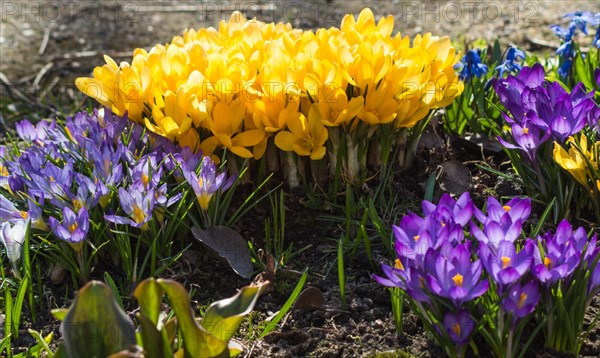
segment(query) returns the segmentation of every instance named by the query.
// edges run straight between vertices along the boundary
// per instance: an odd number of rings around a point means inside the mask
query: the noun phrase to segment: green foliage
[[[264,285],[248,286],[243,288],[233,297],[215,302],[209,306],[201,322],[195,318],[188,294],[183,286],[175,281],[163,279],[146,279],[137,286],[134,295],[139,304],[139,311],[136,315],[137,325],[137,335],[135,325],[119,305],[110,287],[99,281],[92,281],[80,290],[74,303],[68,311],[60,310],[54,312],[55,316],[62,319],[61,328],[64,340],[58,351],[53,354],[58,357],[106,357],[114,354],[114,357],[128,357],[130,352],[144,352],[141,356],[152,357],[226,357],[233,356],[241,352],[240,345],[231,340],[246,315],[250,313],[256,303]],[[161,305],[166,294],[174,314],[165,316],[161,314]],[[178,331],[184,342],[175,340]]]

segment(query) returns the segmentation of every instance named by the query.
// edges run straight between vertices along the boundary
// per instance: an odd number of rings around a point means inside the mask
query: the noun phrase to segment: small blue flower
[[[517,62],[525,59],[526,56],[524,52],[515,47],[509,47],[507,53],[506,60],[500,65],[494,69],[499,72],[499,77],[503,77],[505,72],[512,73],[517,73],[521,70],[522,66]]]
[[[481,49],[472,49],[474,50],[469,50],[461,60],[461,65],[459,65],[457,69],[460,68],[459,76],[462,81],[467,81],[474,77],[478,78],[486,75],[488,71],[488,67],[484,64],[482,64],[481,55]]]

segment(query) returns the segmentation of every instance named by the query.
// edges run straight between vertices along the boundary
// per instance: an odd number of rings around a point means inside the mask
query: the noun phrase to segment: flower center
[[[460,336],[461,332],[461,327],[459,323],[456,323],[451,326],[452,333],[453,332],[456,336]]]
[[[525,134],[529,134],[529,129],[526,127],[523,128],[523,133]]]
[[[503,210],[504,208],[505,212],[510,212],[508,211],[512,208],[510,206],[506,205],[504,207],[503,205]]]
[[[24,211],[22,211],[21,210],[20,215],[23,219],[27,219],[29,216],[28,212]]]
[[[420,235],[415,235],[413,238],[416,243],[420,238]]]
[[[404,270],[404,267],[402,263],[399,259],[396,259],[395,262],[395,268],[397,269]]]
[[[502,265],[502,269],[504,269],[509,266],[510,266],[511,262],[511,258],[504,256],[501,257]]]
[[[78,228],[78,226],[77,222],[74,222],[73,224],[68,227],[69,233],[73,234],[72,233]]]
[[[141,180],[144,187],[145,188],[147,188],[149,183],[149,179],[148,175],[147,175],[144,173],[143,172]]]
[[[550,269],[552,264],[552,261],[549,257],[545,257],[544,260],[544,266],[548,269]]]
[[[145,215],[143,211],[137,204],[133,204],[133,217],[134,221],[138,224],[142,223],[145,219]]]
[[[4,176],[8,176],[9,174],[7,168],[0,164],[0,175]]]
[[[456,274],[456,275],[452,277],[453,282],[456,287],[462,287],[463,283],[463,276],[460,274]]]
[[[523,307],[527,299],[527,294],[523,293],[521,293],[519,299],[518,304],[517,302],[517,306],[520,310]]]

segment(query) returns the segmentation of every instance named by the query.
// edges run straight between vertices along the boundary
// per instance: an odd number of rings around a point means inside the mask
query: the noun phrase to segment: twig
[[[204,5],[180,5],[158,6],[139,6],[134,10],[137,12],[209,12],[230,13],[234,11],[274,11],[275,7],[271,5],[254,5],[250,7],[240,7],[239,4],[235,5],[227,5],[223,4],[219,6],[212,6],[202,4]]]
[[[39,49],[38,52],[39,55],[43,55],[45,51],[48,44],[50,35],[55,26],[55,23],[51,23],[50,25],[45,28],[43,38]]]
[[[72,59],[87,58],[99,56],[103,52],[95,51],[83,51],[81,52],[69,53],[58,56],[55,56],[51,58],[54,61]],[[118,57],[131,57],[134,51],[132,50],[130,51],[121,51],[109,53],[105,53],[109,56],[113,58]]]
[[[42,78],[53,66],[53,62],[50,62],[45,65],[42,68],[38,73],[35,78],[33,82],[33,86],[35,90],[38,90],[39,89],[39,85]]]

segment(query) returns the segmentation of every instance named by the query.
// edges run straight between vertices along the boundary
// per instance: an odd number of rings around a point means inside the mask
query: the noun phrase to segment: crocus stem
[[[535,166],[535,170],[539,180],[541,189],[544,196],[548,194],[546,188],[545,181],[544,183],[544,178],[542,175],[540,167],[538,163],[534,161],[533,165]]]
[[[11,262],[13,269],[13,273],[15,277],[16,278],[20,281],[22,278],[19,270],[16,264],[16,262]]]
[[[87,273],[85,269],[85,264],[83,254],[83,250],[81,249],[76,252],[76,259],[79,265],[80,275],[81,278],[83,282],[87,281]]]
[[[288,183],[290,188],[294,188],[299,187],[298,170],[297,166],[294,160],[293,153],[291,152],[286,152],[287,170],[287,175]]]
[[[347,156],[346,161],[347,177],[350,183],[354,183],[358,174],[359,170],[358,150],[356,144],[354,144],[351,133],[347,133],[347,153],[346,151]]]
[[[514,327],[511,327],[511,328],[509,331],[508,339],[506,349],[506,358],[512,358],[512,347],[513,343]]]

